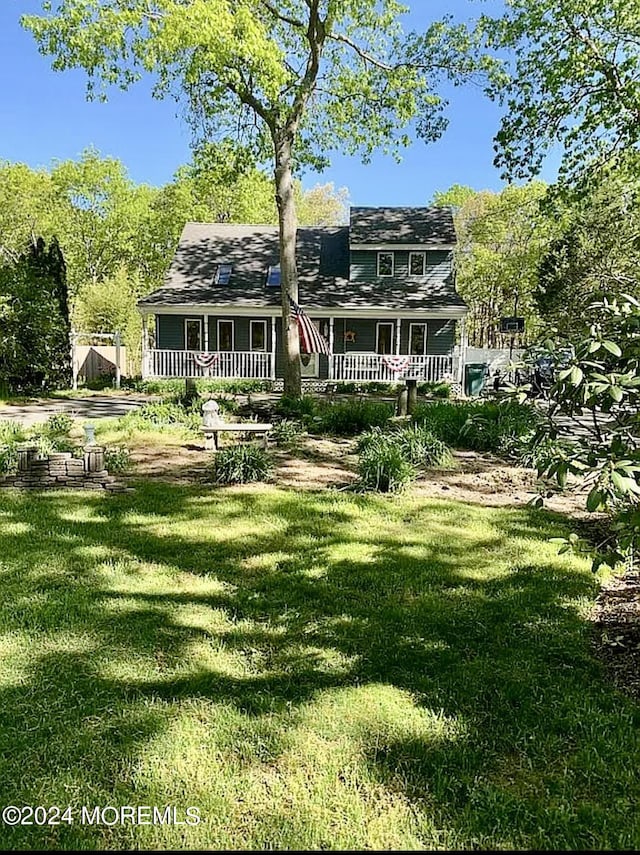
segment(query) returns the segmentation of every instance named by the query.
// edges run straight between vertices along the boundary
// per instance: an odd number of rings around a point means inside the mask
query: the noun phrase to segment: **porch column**
[[[328,379],[333,381],[334,377],[334,360],[333,356],[334,352],[334,317],[329,317],[329,345],[330,355],[328,359]]]
[[[395,350],[396,356],[400,354],[401,330],[401,318],[396,318],[396,335]]]
[[[204,318],[204,351],[207,352],[209,351],[209,315],[205,313]]]
[[[272,315],[271,320],[271,366],[270,379],[275,381],[276,377],[276,317]]]
[[[460,322],[460,343],[457,376],[457,380],[462,386],[464,379],[464,365],[466,361],[466,351],[467,347],[466,334],[466,319],[463,317]]]

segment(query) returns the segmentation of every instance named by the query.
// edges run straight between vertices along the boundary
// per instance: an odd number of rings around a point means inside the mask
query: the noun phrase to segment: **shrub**
[[[397,440],[407,460],[413,464],[429,467],[450,465],[452,461],[450,450],[446,444],[423,426],[411,425],[396,432]]]
[[[300,421],[288,419],[285,419],[275,424],[270,434],[277,446],[288,447],[294,446],[304,433],[304,427]]]
[[[216,453],[211,469],[212,480],[220,484],[239,484],[266,480],[270,472],[272,464],[271,459],[265,450],[255,444],[240,444],[223,448]]]
[[[160,402],[147,403],[140,408],[121,417],[119,423],[122,428],[132,430],[147,430],[151,429],[160,430],[182,428],[194,432],[199,431],[202,424],[202,419],[198,408],[194,409],[188,409],[178,403],[166,401]]]
[[[17,444],[14,443],[0,444],[0,473],[3,474],[15,470],[17,466]]]
[[[230,380],[210,378],[197,378],[194,383],[199,394],[218,392],[232,394],[247,394],[251,392],[271,392],[274,384],[268,380],[258,380],[238,379]],[[185,394],[185,380],[174,379],[156,380],[143,380],[139,378],[129,378],[126,382],[126,388],[149,394],[154,394],[178,396]]]
[[[449,446],[455,447],[460,445],[462,429],[470,415],[474,412],[475,404],[471,402],[461,401],[438,401],[427,403],[421,403],[416,406],[413,415],[413,421],[423,426]]]
[[[372,436],[359,457],[358,471],[362,488],[383,492],[397,492],[402,490],[411,482],[415,475],[415,470],[413,466],[406,458],[402,449],[395,438],[390,435],[380,433]]]
[[[11,444],[24,441],[26,437],[25,429],[17,422],[8,419],[6,420],[0,420],[0,443],[5,444]]]
[[[298,418],[311,417],[315,415],[319,405],[317,399],[309,395],[304,395],[297,397],[282,395],[275,407],[276,412],[286,417]]]
[[[131,467],[132,463],[129,450],[124,446],[114,446],[105,448],[105,468],[112,473],[122,473],[128,471]]]
[[[490,451],[507,454],[517,438],[526,436],[531,434],[540,420],[540,416],[533,405],[510,400],[500,401],[442,401],[420,404],[416,407],[413,417],[414,422],[423,426],[437,437],[450,446],[481,451]]]
[[[451,397],[451,384],[444,382],[438,382],[428,381],[430,382],[419,383],[417,388],[419,393],[437,398],[447,399]]]
[[[323,433],[327,433],[344,436],[353,436],[369,428],[385,425],[394,414],[394,406],[389,403],[377,401],[353,400],[331,403],[325,403],[318,408],[313,423],[314,430]]]
[[[65,413],[57,413],[50,416],[38,432],[50,436],[56,436],[67,435],[73,426],[73,418]]]

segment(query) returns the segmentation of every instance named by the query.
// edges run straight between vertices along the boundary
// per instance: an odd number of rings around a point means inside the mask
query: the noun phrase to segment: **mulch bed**
[[[619,689],[640,702],[640,569],[634,568],[620,577],[614,578],[604,585],[597,599],[593,613],[594,631],[593,643],[596,656],[602,662],[609,677]]]

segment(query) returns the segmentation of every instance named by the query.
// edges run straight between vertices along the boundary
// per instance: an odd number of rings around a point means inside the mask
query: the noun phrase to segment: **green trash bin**
[[[476,396],[480,395],[485,385],[487,373],[487,367],[485,363],[466,363],[465,368],[464,388],[466,396]]]

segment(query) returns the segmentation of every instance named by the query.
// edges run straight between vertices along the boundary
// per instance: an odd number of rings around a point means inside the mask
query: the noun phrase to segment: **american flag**
[[[309,317],[290,296],[289,301],[292,315],[298,326],[301,350],[304,353],[321,353],[327,355],[331,354],[329,346],[326,340],[321,334],[313,322]]]

